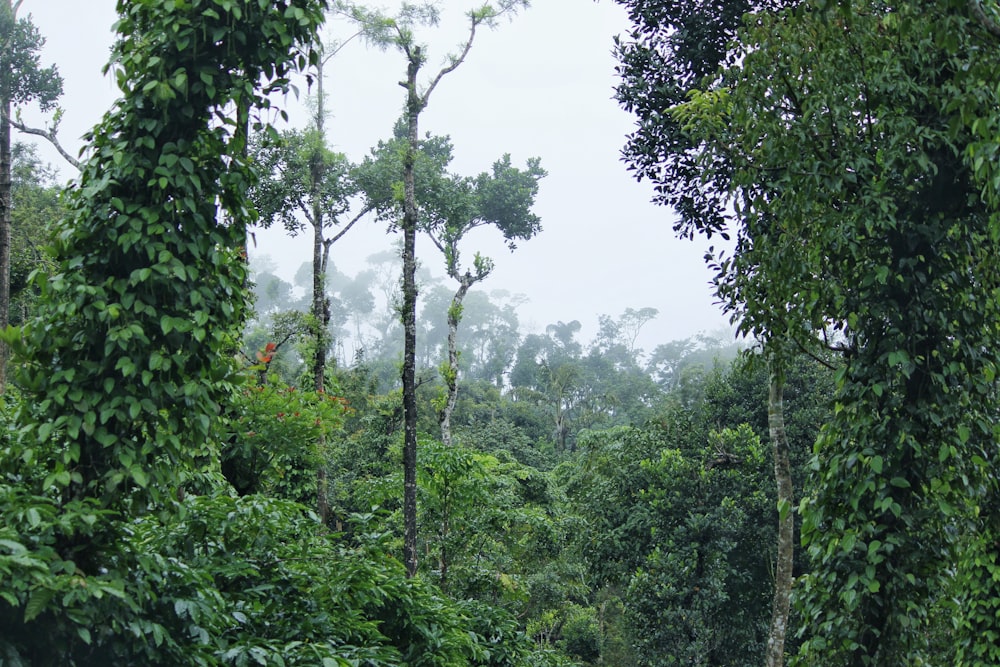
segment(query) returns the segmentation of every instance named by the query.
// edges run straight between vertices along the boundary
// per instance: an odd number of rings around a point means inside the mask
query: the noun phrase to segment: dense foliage
[[[640,7],[656,6],[673,15],[673,3],[628,2],[637,21],[636,44],[623,49],[622,101],[643,119],[627,157],[640,175],[654,179],[665,200],[681,211],[680,233],[729,234],[736,244],[730,256],[715,255],[718,293],[745,332],[818,354],[826,348],[840,353],[835,415],[821,433],[801,509],[811,568],[798,585],[803,664],[989,664],[996,659],[993,638],[964,632],[983,623],[982,609],[996,604],[997,589],[984,575],[992,566],[979,560],[970,579],[961,565],[971,544],[995,539],[988,510],[995,495],[995,401],[996,263],[998,180],[990,156],[996,151],[996,21],[980,3],[798,3],[751,6],[724,57],[701,59],[710,69],[684,69],[688,36],[710,50],[711,38],[655,24]],[[960,630],[956,655],[938,643],[941,619],[949,616]],[[959,590],[964,603],[942,615],[943,590]],[[674,87],[649,87],[644,72],[671,80]],[[663,99],[662,89],[685,93]]]
[[[244,276],[238,254],[248,216],[244,197],[251,175],[224,126],[215,125],[231,100],[267,104],[253,86],[266,74],[272,86],[283,86],[295,45],[311,43],[322,12],[318,3],[123,3],[115,66],[125,97],[93,134],[94,151],[67,203],[66,221],[54,231],[57,268],[44,286],[39,315],[12,340],[25,356],[19,371],[26,395],[15,418],[24,428],[4,428],[0,491],[5,519],[0,566],[3,577],[0,646],[4,662],[15,665],[144,664],[493,664],[484,639],[467,627],[504,628],[502,618],[468,614],[417,581],[410,582],[365,523],[358,524],[353,547],[336,540],[302,506],[257,493],[235,498],[217,472],[220,403],[230,403],[236,368],[226,357],[244,315]],[[240,479],[276,495],[297,495],[296,481],[284,478],[288,457],[269,457],[264,465],[244,465]],[[238,446],[267,406],[245,400],[234,447],[252,462],[254,445]]]
[[[322,76],[316,34],[325,10],[320,0],[123,0],[112,66],[124,96],[93,132],[79,181],[60,198],[49,169],[24,147],[13,152],[14,292],[21,328],[4,334],[19,353],[0,416],[0,665],[102,664],[408,666],[779,665],[788,651],[803,665],[996,664],[998,490],[995,475],[997,220],[995,47],[1000,28],[982,4],[690,3],[624,0],[635,30],[617,43],[622,79],[618,97],[640,122],[624,153],[630,167],[679,213],[677,232],[727,235],[735,246],[715,256],[719,296],[760,349],[739,356],[729,333],[640,347],[652,307],[599,315],[592,340],[579,319],[523,331],[515,295],[478,289],[493,263],[463,247],[475,227],[494,226],[511,246],[541,231],[531,207],[544,172],[535,158],[518,168],[508,155],[471,179],[448,171],[456,148],[448,137],[415,134],[430,92],[466,55],[477,28],[524,4],[507,2],[473,11],[467,48],[419,88],[426,53],[412,31],[435,12],[410,6],[394,18],[336,2],[371,41],[395,47],[407,58],[407,119],[357,165],[326,147],[321,108],[309,130],[278,135],[252,120],[298,68]],[[345,276],[329,249],[341,230],[371,221],[430,238],[444,256],[447,282],[417,268],[413,250],[371,257],[367,270]],[[255,209],[292,232],[313,226],[316,254],[289,284],[264,260],[248,266],[244,248]],[[775,581],[784,561],[795,573],[797,602],[787,643],[775,643]],[[806,498],[793,508],[775,475],[787,453],[785,476]],[[778,538],[797,525],[804,534],[800,548]]]

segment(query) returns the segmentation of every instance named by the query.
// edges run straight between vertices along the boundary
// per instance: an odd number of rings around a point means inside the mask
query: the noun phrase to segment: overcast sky
[[[706,244],[675,239],[671,231],[672,212],[649,203],[650,185],[635,183],[620,160],[620,150],[634,123],[612,98],[615,81],[612,37],[628,30],[623,10],[609,0],[535,0],[530,8],[492,31],[480,32],[466,62],[441,81],[421,119],[421,131],[450,135],[456,149],[452,170],[468,176],[489,169],[493,161],[508,151],[517,165],[536,155],[549,174],[542,182],[535,210],[542,220],[543,232],[509,253],[496,234],[481,233],[461,248],[467,257],[479,250],[495,259],[495,272],[475,289],[504,289],[527,295],[529,300],[519,311],[523,327],[536,332],[557,321],[581,320],[585,341],[596,331],[598,314],[619,315],[626,308],[654,307],[661,313],[640,339],[647,352],[658,344],[726,325],[708,284],[710,273],[702,261]],[[81,144],[79,138],[108,108],[118,94],[111,80],[100,75],[113,37],[112,26],[116,18],[114,0],[24,0],[20,15],[30,14],[47,41],[42,62],[57,64],[65,81],[60,138],[74,153]],[[332,110],[330,136],[334,149],[360,160],[379,139],[386,138],[402,108],[405,63],[399,52],[377,52],[354,39],[330,62],[326,84]],[[463,13],[477,2],[450,0],[442,2],[442,26],[417,34],[428,49],[427,74],[437,70],[462,39],[467,25]],[[333,247],[332,262],[350,276],[364,267],[367,255],[390,248],[396,237],[374,223],[352,231]],[[311,240],[258,232],[258,252],[271,255],[288,280],[311,255]],[[428,241],[417,241],[422,265],[443,276],[443,261]],[[343,40],[352,33],[346,24],[333,23],[326,30],[330,38]],[[302,103],[290,98],[288,104],[293,124],[304,124]],[[43,154],[69,179],[74,171],[47,149]],[[390,9],[396,5],[387,2],[369,4]],[[38,121],[38,115],[26,112],[25,119]]]

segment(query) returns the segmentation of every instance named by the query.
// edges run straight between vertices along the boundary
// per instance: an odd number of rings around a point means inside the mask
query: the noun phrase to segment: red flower
[[[268,342],[265,346],[263,352],[260,351],[256,352],[256,357],[258,361],[264,364],[269,364],[273,358],[273,353],[277,350],[277,345],[272,342]]]

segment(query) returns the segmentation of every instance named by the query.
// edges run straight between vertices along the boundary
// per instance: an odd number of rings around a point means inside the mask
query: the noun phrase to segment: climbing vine
[[[46,458],[45,486],[60,489],[64,500],[95,496],[104,508],[142,513],[148,503],[161,503],[183,486],[187,472],[212,450],[211,435],[221,400],[231,389],[234,370],[224,354],[246,313],[244,262],[240,259],[250,213],[245,194],[253,173],[241,152],[246,129],[238,126],[235,109],[268,108],[267,93],[289,87],[288,73],[307,64],[308,56],[292,54],[311,42],[323,15],[323,0],[150,0],[131,2],[119,1],[118,39],[109,67],[124,95],[87,137],[91,147],[77,186],[68,195],[68,213],[55,230],[54,251],[59,266],[43,287],[47,308],[12,341],[24,361],[19,377],[26,393],[27,460]]]

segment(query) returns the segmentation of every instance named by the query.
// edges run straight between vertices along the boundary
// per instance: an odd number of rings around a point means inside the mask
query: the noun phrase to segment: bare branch
[[[79,161],[71,156],[62,146],[58,140],[54,130],[49,130],[29,127],[11,117],[9,121],[12,126],[22,133],[40,136],[46,139],[53,145],[63,158],[78,170],[81,170],[81,165]]]
[[[329,244],[333,244],[346,234],[363,216],[375,209],[374,205],[369,205],[362,210],[349,222],[335,235],[327,241]]]
[[[441,69],[431,82],[429,86],[420,99],[422,106],[425,106],[432,92],[443,77],[456,69],[464,61],[468,54],[475,38],[477,27],[480,21],[475,15],[470,17],[471,24],[469,35],[459,56],[452,58],[449,65]]]
[[[335,56],[354,39],[360,37],[365,33],[363,29],[356,32],[338,45],[329,53],[325,57],[321,59],[321,63],[325,65],[330,60]]]
[[[792,337],[792,339],[798,349],[807,356],[830,370],[837,370],[836,366],[835,366],[814,353],[805,346],[802,343],[797,337]],[[834,348],[828,346],[829,349],[833,350]]]

